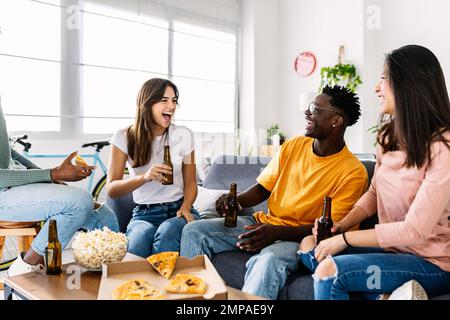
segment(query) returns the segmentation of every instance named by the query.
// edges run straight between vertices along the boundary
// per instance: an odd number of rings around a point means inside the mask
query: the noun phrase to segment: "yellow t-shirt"
[[[368,179],[367,172],[361,162],[350,152],[346,145],[339,153],[325,157],[319,157],[313,153],[313,143],[314,139],[300,136],[287,141],[282,146],[280,150],[257,178],[258,183],[271,192],[268,202],[269,213],[258,212],[253,215],[258,222],[276,225],[297,226],[313,224],[315,219],[321,216],[324,196],[332,196],[332,221],[340,221],[350,210],[367,189]]]

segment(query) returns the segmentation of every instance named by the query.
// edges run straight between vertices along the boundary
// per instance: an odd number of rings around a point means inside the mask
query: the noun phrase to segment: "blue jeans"
[[[46,245],[48,238],[48,219],[54,219],[57,223],[58,238],[63,248],[67,245],[73,236],[81,227],[90,230],[106,226],[113,231],[119,232],[119,227],[117,219],[114,213],[105,205],[96,210],[93,209],[94,205],[93,198],[87,191],[74,187],[62,185],[46,183],[37,183],[22,186],[7,188],[0,190],[0,220],[5,221],[17,222],[40,221],[47,221],[32,243],[31,247],[38,255],[44,255]]]
[[[257,254],[252,256],[246,263],[246,272],[242,291],[270,299],[276,299],[281,289],[285,284],[288,275],[294,272],[298,269],[298,263],[296,254],[299,244],[295,242],[282,241],[278,241],[264,248]],[[195,256],[205,254],[211,259],[214,254],[230,251],[241,251],[235,245],[239,241],[238,236],[248,231],[243,227],[257,223],[252,216],[240,216],[238,220],[236,228],[228,228],[224,226],[224,219],[222,218],[203,220],[194,222],[185,227],[183,231],[180,251],[182,256],[191,258]]]
[[[160,205],[153,205],[149,208],[142,208],[138,205],[133,211],[133,216],[128,225],[126,234],[129,241],[128,251],[144,258],[156,253],[170,251],[174,251],[178,252],[180,248],[180,242],[182,230],[186,224],[186,220],[182,217],[177,217],[176,214],[183,202],[183,198],[179,200],[168,204]],[[192,208],[190,212],[196,219],[200,219],[198,212]]]
[[[314,295],[316,300],[349,300],[349,293],[358,293],[369,299],[375,299],[379,294],[391,292],[405,283],[413,279],[420,283],[430,297],[447,293],[450,287],[450,273],[443,270],[422,258],[412,254],[390,253],[378,248],[349,248],[340,254],[331,258],[335,264],[337,272],[334,276],[324,279],[319,279],[314,275]],[[314,249],[308,252],[299,252],[299,259],[312,273],[316,270],[318,263],[314,256]]]

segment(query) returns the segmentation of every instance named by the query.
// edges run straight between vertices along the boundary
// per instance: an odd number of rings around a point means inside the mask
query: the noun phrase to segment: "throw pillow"
[[[193,206],[199,213],[202,219],[217,218],[222,216],[216,211],[215,204],[217,200],[220,196],[229,192],[228,190],[218,190],[208,189],[198,185],[198,194]]]

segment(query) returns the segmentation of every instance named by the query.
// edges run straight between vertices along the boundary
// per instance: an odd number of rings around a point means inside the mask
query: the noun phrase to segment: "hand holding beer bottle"
[[[222,217],[226,216],[227,212],[229,211],[230,193],[229,193],[221,195],[216,202],[215,206],[216,210]],[[241,215],[243,209],[238,200],[236,198],[237,209],[238,215]]]

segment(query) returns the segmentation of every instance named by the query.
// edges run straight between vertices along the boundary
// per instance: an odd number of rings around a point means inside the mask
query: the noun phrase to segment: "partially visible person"
[[[187,223],[200,218],[198,213],[192,206],[197,194],[196,171],[193,132],[186,127],[172,124],[178,102],[179,93],[177,87],[170,80],[155,78],[145,82],[138,93],[136,118],[134,124],[127,128],[117,131],[112,138],[111,158],[108,171],[107,192],[110,197],[116,198],[132,192],[134,201],[139,205],[133,210],[133,216],[127,228],[127,236],[129,240],[129,252],[144,257],[164,251],[179,251],[180,241],[182,229]],[[163,164],[164,148],[167,144],[170,148],[171,158],[173,169]],[[173,175],[173,185],[163,185],[167,178],[163,175]],[[124,180],[123,176],[126,165],[130,173],[129,179]]]
[[[380,293],[389,293],[402,286],[400,290],[415,290],[420,294],[419,283],[430,297],[449,292],[450,288],[450,182],[450,104],[444,77],[439,61],[431,51],[421,46],[409,45],[395,50],[386,56],[384,69],[375,90],[380,100],[380,115],[390,115],[391,119],[383,125],[378,135],[377,163],[370,188],[343,220],[336,223],[333,232],[338,233],[334,237],[320,242],[316,248],[314,237],[305,238],[300,246],[299,258],[314,274],[314,288],[315,300],[349,300],[350,293],[357,292],[369,299],[376,299]],[[367,218],[372,216],[378,212],[379,224],[372,230],[347,231]],[[403,295],[396,290],[396,295],[414,297],[412,293]],[[318,235],[315,227],[314,235]]]
[[[366,170],[359,160],[348,150],[344,138],[346,128],[356,123],[360,115],[360,108],[358,97],[346,88],[337,86],[331,87],[327,86],[305,110],[306,126],[306,137],[300,136],[286,141],[278,152],[257,179],[257,184],[237,196],[239,206],[246,208],[254,206],[268,199],[269,213],[258,212],[251,216],[239,216],[236,229],[224,227],[224,220],[220,218],[194,222],[186,227],[182,234],[181,255],[189,257],[204,254],[210,256],[222,252],[240,250],[254,254],[246,264],[247,269],[243,291],[270,299],[276,299],[288,276],[297,270],[298,264],[296,252],[300,241],[306,236],[310,235],[314,220],[321,215],[324,195],[333,198],[333,219],[339,222],[367,189],[368,178]],[[227,214],[228,195],[223,195],[217,202],[217,211],[223,215]]]
[[[10,147],[6,124],[2,109],[0,104],[0,221],[17,222],[46,221],[51,218],[57,221],[58,236],[63,248],[67,245],[75,233],[81,228],[89,230],[106,226],[114,231],[119,231],[119,226],[115,214],[105,205],[96,204],[90,194],[85,190],[65,185],[61,182],[70,182],[82,180],[91,174],[94,167],[84,167],[72,165],[71,161],[76,156],[76,152],[69,155],[60,166],[50,169],[41,169]],[[48,238],[48,223],[47,221],[32,243],[30,249],[24,253],[19,253],[18,257],[8,270],[7,276],[10,277],[37,270],[44,264],[44,253]]]

